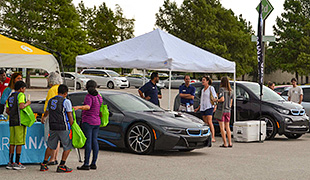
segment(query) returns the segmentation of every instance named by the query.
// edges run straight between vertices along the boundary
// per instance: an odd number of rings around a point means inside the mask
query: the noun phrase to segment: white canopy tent
[[[119,68],[132,68],[165,71],[169,71],[169,96],[168,109],[170,109],[170,104],[171,94],[170,90],[171,86],[171,71],[196,72],[221,73],[234,73],[234,82],[236,78],[235,69],[235,63],[218,56],[182,40],[174,36],[159,29],[134,38],[118,43],[84,55],[80,55],[76,57],[76,73],[77,71],[77,67],[96,67]],[[234,107],[236,107],[236,100],[234,100]]]
[[[51,54],[47,52],[30,45],[26,43],[15,40],[2,35],[0,35],[0,63],[1,61],[0,67],[6,67],[27,68],[45,69],[48,72],[56,71],[59,71],[59,65],[55,57]]]

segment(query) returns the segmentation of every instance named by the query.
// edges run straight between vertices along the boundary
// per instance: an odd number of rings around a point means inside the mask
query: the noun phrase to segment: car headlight
[[[276,110],[281,113],[284,114],[288,115],[290,112],[289,110],[281,108],[275,107]]]
[[[181,134],[185,132],[185,129],[183,128],[167,127],[163,127],[163,129],[167,132],[175,134]]]

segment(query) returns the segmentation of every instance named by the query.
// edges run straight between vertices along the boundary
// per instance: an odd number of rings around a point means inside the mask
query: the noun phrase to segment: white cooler
[[[259,141],[259,124],[260,122],[258,120],[255,120],[251,121],[239,121],[234,123],[233,128],[233,134],[235,141],[242,142],[246,142]],[[265,140],[266,136],[266,123],[265,121],[261,121],[261,131],[262,134],[261,139],[262,141]]]

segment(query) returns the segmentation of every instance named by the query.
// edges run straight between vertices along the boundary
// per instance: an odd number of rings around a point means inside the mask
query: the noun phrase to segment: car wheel
[[[138,87],[140,86],[135,86],[136,89],[140,88]]]
[[[289,139],[297,139],[301,137],[303,135],[301,134],[283,134]]]
[[[81,89],[81,84],[77,82],[76,87],[76,89]]]
[[[148,154],[152,152],[154,147],[154,139],[153,134],[150,127],[144,123],[137,123],[133,125],[128,129],[126,138],[126,142],[129,149],[131,151],[138,154]]]
[[[114,85],[113,82],[109,81],[111,82],[108,82],[107,87],[110,89],[114,89]]]
[[[266,140],[270,140],[274,138],[277,133],[276,123],[274,119],[273,119],[268,116],[265,116],[261,119],[265,119],[266,125]]]
[[[128,83],[128,88],[130,88],[130,83]]]

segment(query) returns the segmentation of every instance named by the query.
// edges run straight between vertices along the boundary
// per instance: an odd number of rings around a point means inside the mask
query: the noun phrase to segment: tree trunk
[[[245,75],[242,75],[242,81],[244,81],[245,77]]]
[[[30,88],[30,72],[28,68],[26,70],[26,88]]]
[[[296,70],[295,75],[295,77],[297,81],[298,84],[298,72]]]

